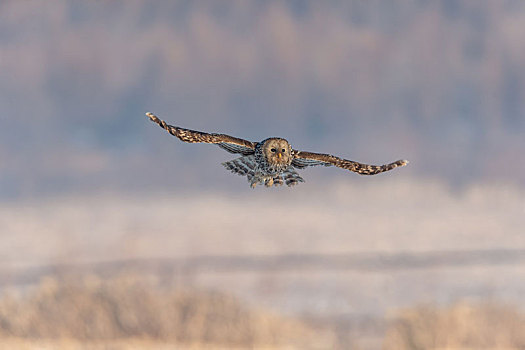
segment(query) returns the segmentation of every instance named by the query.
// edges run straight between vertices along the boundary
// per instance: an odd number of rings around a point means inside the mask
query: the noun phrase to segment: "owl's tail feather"
[[[255,170],[255,160],[253,155],[248,155],[250,156],[245,156],[237,158],[227,162],[222,163],[222,165],[232,172],[242,176],[247,176],[250,178],[254,176]]]
[[[283,172],[281,183],[282,185],[282,181],[283,179],[287,186],[291,187],[296,185],[300,182],[304,182],[304,180],[294,169],[290,167]]]

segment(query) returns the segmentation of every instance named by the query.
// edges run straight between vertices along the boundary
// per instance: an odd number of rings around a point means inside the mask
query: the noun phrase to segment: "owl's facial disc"
[[[268,142],[266,155],[267,153],[269,160],[275,163],[279,163],[284,164],[288,163],[290,160],[290,147],[287,141],[283,139],[275,139]]]

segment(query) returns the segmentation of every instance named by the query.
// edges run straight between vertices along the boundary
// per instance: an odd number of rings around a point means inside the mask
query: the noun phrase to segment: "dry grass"
[[[332,343],[331,333],[316,331],[298,321],[277,316],[267,313],[249,309],[232,297],[212,291],[192,290],[182,290],[175,288],[168,288],[129,277],[106,281],[91,277],[82,279],[46,279],[33,291],[24,296],[4,296],[0,301],[0,334],[2,344],[18,344],[15,348],[31,347],[34,342],[43,345],[63,343],[60,347],[73,349],[82,348],[130,348],[130,343],[135,348],[158,348],[163,344],[178,344],[187,348],[208,346],[221,347],[282,347],[327,346]]]
[[[90,275],[85,278],[46,278],[36,287],[22,294],[4,294],[0,299],[0,348],[84,350],[89,349],[153,349],[252,348],[279,349],[283,348],[320,349],[362,345],[359,338],[342,343],[331,330],[325,327],[316,329],[296,319],[288,318],[249,308],[231,296],[212,291],[178,288],[152,280],[127,276],[109,280]],[[419,306],[402,311],[389,325],[383,343],[384,350],[399,349],[525,349],[525,316],[513,307],[494,303],[460,303],[449,307]],[[364,348],[377,349],[377,345]]]
[[[428,306],[420,306],[404,311],[392,324],[385,337],[384,350],[391,350],[405,349],[409,350],[432,349],[491,349],[496,350],[525,349],[525,316],[511,306],[492,303],[474,304],[460,303],[449,307],[440,308]]]
[[[171,342],[148,339],[136,338],[121,339],[115,340],[91,341],[72,339],[36,339],[14,338],[2,338],[0,341],[0,349],[6,349],[29,350],[54,350],[58,349],[63,350],[140,350],[153,349],[157,350],[190,349],[215,349],[236,348],[229,346],[212,346],[204,344],[175,344]]]

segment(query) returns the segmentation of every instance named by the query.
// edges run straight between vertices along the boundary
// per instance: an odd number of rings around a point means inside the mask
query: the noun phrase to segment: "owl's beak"
[[[282,153],[279,152],[278,154],[278,158],[281,159],[282,157]]]

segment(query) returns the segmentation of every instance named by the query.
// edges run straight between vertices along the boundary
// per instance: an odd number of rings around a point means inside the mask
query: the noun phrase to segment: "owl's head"
[[[285,139],[279,138],[270,138],[264,143],[262,151],[268,162],[270,164],[288,165],[292,162],[291,148],[290,144]]]

